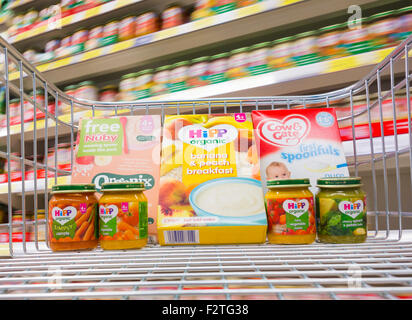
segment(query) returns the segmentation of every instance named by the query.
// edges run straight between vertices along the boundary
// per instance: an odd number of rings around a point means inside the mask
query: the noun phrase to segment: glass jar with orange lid
[[[268,191],[265,196],[265,203],[267,212],[268,224],[268,239],[270,243],[277,244],[310,244],[314,242],[316,238],[316,224],[314,208],[314,200],[312,192],[309,190],[310,184],[309,179],[283,179],[281,180],[269,180],[267,183]]]
[[[49,202],[48,213],[48,240],[50,248],[54,251],[92,249],[97,247],[98,241],[97,212],[97,207],[98,201],[95,195],[95,186],[92,184],[74,184],[70,185],[54,185],[52,188],[52,196]]]
[[[103,194],[99,201],[99,221],[100,243],[101,247],[106,250],[127,249],[135,249],[144,247],[147,243],[148,235],[148,204],[147,199],[143,192],[145,189],[143,183],[121,182],[123,183],[106,183],[102,184],[102,190]]]

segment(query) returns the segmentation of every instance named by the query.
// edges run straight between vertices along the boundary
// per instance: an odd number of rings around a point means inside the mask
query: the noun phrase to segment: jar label
[[[317,200],[317,216],[319,228],[319,234],[329,236],[353,236],[366,235],[366,203],[365,198],[353,197],[354,198],[348,197],[343,199],[323,197],[319,197]]]
[[[71,206],[67,206],[63,208],[56,206],[51,208],[50,213],[52,222],[51,229],[51,242],[55,242],[88,241],[97,239],[97,231],[95,215],[96,215],[96,203],[81,203]]]
[[[312,196],[307,198],[285,198],[267,199],[266,203],[269,227],[269,233],[280,235],[298,235],[311,234],[315,233],[315,219],[313,207],[313,200]]]
[[[100,225],[100,240],[135,240],[147,238],[148,227],[147,202],[143,201],[138,202],[123,202],[115,204],[100,204],[99,211]]]

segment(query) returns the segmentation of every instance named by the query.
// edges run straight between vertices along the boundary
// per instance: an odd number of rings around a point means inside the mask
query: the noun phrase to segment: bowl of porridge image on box
[[[264,205],[257,151],[250,114],[240,113],[238,114],[206,114],[166,116],[164,122],[159,185],[158,228],[159,243],[163,245],[190,244],[263,243],[266,239],[267,222]]]

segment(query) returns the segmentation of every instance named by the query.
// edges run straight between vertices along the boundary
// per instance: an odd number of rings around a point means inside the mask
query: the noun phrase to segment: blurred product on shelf
[[[105,86],[99,90],[99,101],[106,102],[113,102],[118,101],[118,87],[115,85],[107,85]]]
[[[100,43],[101,46],[104,46],[113,44],[119,41],[119,22],[115,19],[114,19],[105,24],[103,28],[103,34]]]
[[[190,62],[188,61],[181,61],[183,62],[179,62],[172,65],[171,68],[169,75],[169,88],[170,92],[175,92],[188,89],[189,88],[187,82],[188,78],[188,74]]]
[[[188,71],[188,86],[191,87],[197,87],[207,85],[209,84],[208,75],[209,77],[209,63],[210,57],[208,56],[203,56],[205,57],[201,57],[194,59],[191,60],[191,64]]]
[[[55,147],[50,147],[48,150],[47,162],[47,166],[50,168],[56,168],[56,163],[57,165],[57,169],[64,170],[70,170],[71,166],[71,161],[72,151],[71,144],[69,143],[61,143],[57,145],[57,153]],[[57,174],[60,175],[60,173]]]
[[[271,42],[264,42],[252,46],[249,48],[248,57],[248,73],[253,76],[258,74],[265,73],[270,71],[269,62],[269,58]]]
[[[138,37],[159,31],[159,21],[158,14],[153,11],[147,11],[137,16],[136,21],[135,32],[135,36]]]
[[[184,13],[182,7],[178,4],[174,3],[176,4],[171,4],[162,12],[161,16],[162,20],[162,24],[161,28],[162,30],[178,26],[186,22],[185,20]]]
[[[134,87],[136,100],[137,99],[147,98],[151,96],[151,88],[153,85],[153,69],[147,69],[139,72],[135,74],[135,79],[134,77],[135,82]]]
[[[168,86],[170,75],[170,71],[171,67],[170,65],[166,65],[166,66],[159,67],[155,69],[155,72],[153,78],[153,82],[152,91],[153,95],[158,95],[167,94],[169,91],[169,84]]]
[[[136,27],[136,17],[134,16],[127,16],[120,20],[118,30],[119,28],[119,40],[122,41],[128,40],[134,38],[136,33],[135,29]]]
[[[249,59],[248,54],[249,48],[247,47],[237,49],[233,50],[230,52],[230,56],[228,60],[228,69],[227,71],[228,79],[235,79],[245,77],[249,75],[247,68],[248,66]]]

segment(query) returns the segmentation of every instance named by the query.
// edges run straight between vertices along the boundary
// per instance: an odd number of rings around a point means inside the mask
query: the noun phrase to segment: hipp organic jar
[[[268,72],[270,71],[269,64],[268,62],[269,58],[270,48],[271,42],[264,42],[251,46],[248,55],[248,69],[250,75],[256,75]]]
[[[191,60],[191,65],[188,72],[188,83],[189,87],[197,87],[207,85],[209,84],[209,78],[208,80],[209,72],[209,62],[210,58],[209,56],[206,56],[197,58]]]
[[[172,65],[171,68],[169,76],[169,82],[171,86],[170,90],[173,92],[187,89],[188,87],[187,81],[188,79],[188,74],[190,62],[188,61],[181,61],[183,62],[179,62]]]
[[[140,71],[136,74],[135,83],[135,95],[137,99],[147,98],[151,96],[151,88],[153,85],[153,69],[148,69]]]
[[[145,189],[143,183],[133,183],[126,182],[122,183],[103,183],[102,188],[103,195],[99,200],[99,222],[100,244],[103,249],[111,250],[116,249],[131,249],[142,248],[147,244],[148,232],[148,204],[147,199],[143,192]]]
[[[320,56],[328,58],[333,58],[340,57],[345,55],[345,51],[341,44],[343,43],[342,38],[342,33],[347,24],[343,23],[341,24],[337,24],[324,27],[319,30],[321,34],[317,38],[317,46],[319,50]]]
[[[227,74],[228,68],[228,58],[230,54],[226,52],[220,54],[214,55],[210,58],[209,69],[209,76],[208,80],[212,83],[217,83],[222,82],[228,80]]]
[[[309,190],[310,184],[309,179],[282,179],[278,180],[267,180],[268,191],[265,196],[265,200],[268,222],[268,239],[270,243],[279,244],[309,244],[314,242],[316,238],[316,230],[315,219],[314,202],[313,193]]]
[[[54,185],[52,188],[52,196],[49,202],[48,215],[49,215],[48,222],[49,246],[54,251],[91,249],[96,248],[98,243],[97,205],[98,202],[95,196],[95,186],[92,184],[86,184],[78,185],[75,184],[71,185]]]
[[[358,243],[366,241],[367,235],[367,215],[366,198],[365,194],[361,188],[361,178],[355,177],[347,177],[345,178],[323,178],[317,180],[317,185],[320,189],[316,196],[316,215],[318,235],[318,241],[326,243]]]
[[[155,12],[151,11],[147,11],[139,15],[136,19],[135,35],[137,37],[156,32],[159,30],[158,16]]]
[[[131,39],[135,37],[136,17],[134,16],[125,16],[119,23],[119,41],[123,41]]]
[[[231,51],[230,53],[230,57],[228,60],[228,69],[227,73],[229,78],[231,79],[235,79],[248,76],[249,75],[247,67],[248,67],[249,48],[248,47],[244,47],[242,48],[236,49]]]

